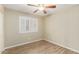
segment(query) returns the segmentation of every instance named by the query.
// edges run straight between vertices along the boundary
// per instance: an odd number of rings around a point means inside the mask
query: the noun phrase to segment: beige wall
[[[53,14],[50,16],[46,17],[45,23],[46,31],[45,29],[45,34],[46,38],[50,41],[55,42],[66,47],[73,48],[71,49],[79,51],[79,5],[75,6],[73,6],[67,9],[61,11],[53,15]]]
[[[21,12],[8,9],[5,10],[5,47],[8,47],[13,46],[18,44],[30,42],[34,40],[38,40],[44,37],[44,34],[47,41],[48,40],[54,42],[55,42],[66,47],[73,48],[71,49],[79,51],[79,46],[78,48],[79,42],[79,25],[78,27],[79,23],[79,6],[77,5],[75,6],[73,6],[69,8],[65,9],[62,10],[57,12],[58,13],[55,13],[50,16],[44,17],[46,18],[37,17],[32,15],[26,14]],[[19,26],[18,28],[19,24],[19,16],[28,16],[38,18],[38,24],[39,22],[38,26],[39,24],[39,29],[37,33],[21,34],[18,33],[19,31],[18,32],[19,28],[18,30]]]
[[[4,49],[4,17],[3,19],[4,15],[4,9],[2,5],[0,5],[0,54]]]
[[[38,40],[42,38],[43,32],[43,21],[41,17],[31,15],[27,14],[21,12],[8,9],[6,9],[5,12],[5,38],[6,36],[5,43],[5,47],[8,47],[13,46],[18,44],[30,42],[34,40]],[[22,34],[20,34],[19,31],[19,16],[27,16],[28,18],[28,16],[37,18],[38,20],[38,32],[34,33],[30,33],[26,34],[28,33]]]

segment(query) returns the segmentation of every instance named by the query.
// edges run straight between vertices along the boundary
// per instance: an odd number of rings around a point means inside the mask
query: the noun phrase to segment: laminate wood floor
[[[67,49],[54,44],[48,42],[44,40],[42,40],[37,42],[36,42],[28,44],[27,44],[20,46],[8,49],[7,49],[2,53],[5,54],[77,54],[77,53]]]

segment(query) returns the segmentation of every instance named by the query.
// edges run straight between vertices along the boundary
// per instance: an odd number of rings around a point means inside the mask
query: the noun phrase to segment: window
[[[20,16],[19,19],[19,31],[20,33],[24,33],[37,32],[38,30],[38,21],[37,20],[39,19],[30,17],[24,16]]]

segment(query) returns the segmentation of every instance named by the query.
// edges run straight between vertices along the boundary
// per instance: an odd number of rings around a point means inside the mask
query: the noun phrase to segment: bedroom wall
[[[0,6],[0,54],[4,49],[4,17],[3,19],[4,15],[4,8],[1,4]]]
[[[5,42],[5,47],[9,47],[13,46],[24,43],[32,42],[33,41],[42,39],[43,35],[43,21],[41,17],[35,16],[28,14],[17,11],[9,9],[5,9],[5,39],[6,37]],[[38,32],[34,33],[30,33],[20,34],[19,31],[19,16],[28,16],[26,17],[30,16],[28,17],[34,17],[38,19]]]
[[[49,41],[53,43],[53,42],[63,46],[66,47],[71,48],[71,49],[79,52],[79,5],[75,5],[77,6],[73,6],[69,8],[63,10],[51,15],[51,16],[46,17],[45,20],[46,18],[45,23],[45,30],[46,28],[45,33],[45,38]]]

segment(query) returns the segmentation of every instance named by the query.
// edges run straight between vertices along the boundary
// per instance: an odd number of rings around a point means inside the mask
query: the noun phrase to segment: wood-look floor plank
[[[42,40],[37,42],[36,42],[28,44],[27,44],[20,46],[8,49],[7,49],[2,53],[5,54],[78,54],[75,52],[67,49],[54,44],[48,42],[44,40]]]

